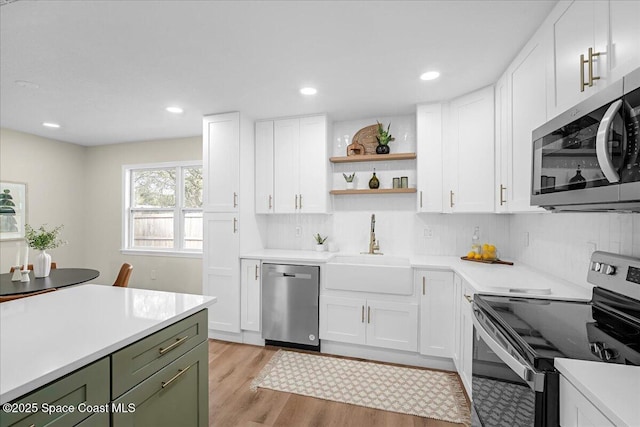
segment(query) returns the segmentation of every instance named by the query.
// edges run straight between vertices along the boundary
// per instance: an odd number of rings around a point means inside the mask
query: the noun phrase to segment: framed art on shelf
[[[0,241],[13,240],[20,240],[25,238],[25,224],[27,220],[27,184],[14,182],[2,181],[0,183]]]

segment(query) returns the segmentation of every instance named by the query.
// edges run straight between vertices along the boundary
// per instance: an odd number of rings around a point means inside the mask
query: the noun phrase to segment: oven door
[[[516,426],[527,427],[558,426],[558,374],[554,372],[541,373],[532,368],[509,342],[504,334],[475,306],[473,320],[474,327],[472,378],[472,389],[473,403],[472,426],[477,427],[511,427]]]

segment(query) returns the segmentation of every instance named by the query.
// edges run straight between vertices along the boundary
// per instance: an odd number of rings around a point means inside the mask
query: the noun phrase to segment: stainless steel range
[[[559,426],[559,375],[554,366],[554,358],[568,358],[640,366],[640,259],[598,251],[592,254],[587,280],[594,285],[592,301],[565,301],[499,296],[477,295],[474,299],[474,339],[472,377],[473,425],[488,427],[509,426]]]

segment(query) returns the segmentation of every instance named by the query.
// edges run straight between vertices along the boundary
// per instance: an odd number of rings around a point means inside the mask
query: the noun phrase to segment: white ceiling
[[[200,135],[202,115],[237,110],[255,119],[326,112],[333,121],[413,113],[416,103],[444,100],[493,83],[551,10],[556,1],[127,1],[21,1],[4,4],[0,9],[0,40],[1,126],[64,141],[93,145]],[[441,71],[440,79],[429,82],[419,81],[420,73],[433,69]],[[319,93],[313,97],[300,96],[299,89],[308,85],[317,87]],[[177,116],[163,110],[167,105],[182,105],[186,113]],[[41,125],[44,121],[60,123],[61,129],[47,129]],[[39,88],[18,86],[17,80],[34,82]]]

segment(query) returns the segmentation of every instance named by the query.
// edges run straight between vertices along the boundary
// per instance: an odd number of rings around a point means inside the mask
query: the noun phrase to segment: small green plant
[[[64,225],[57,226],[48,232],[43,224],[37,230],[32,228],[29,224],[25,224],[25,238],[29,247],[40,250],[54,249],[67,243],[66,241],[59,239],[59,235]]]
[[[395,139],[390,133],[390,127],[391,123],[390,122],[386,130],[384,129],[383,125],[379,122],[377,122],[378,128],[378,134],[376,137],[377,140],[380,145],[386,145],[390,142],[394,141]]]
[[[328,236],[324,237],[322,237],[318,232],[315,236],[314,234],[314,239],[315,239],[318,245],[322,245],[327,240]]]
[[[355,171],[353,174],[347,175],[344,173],[343,172],[343,176],[346,181],[347,182],[352,183],[356,175]]]

